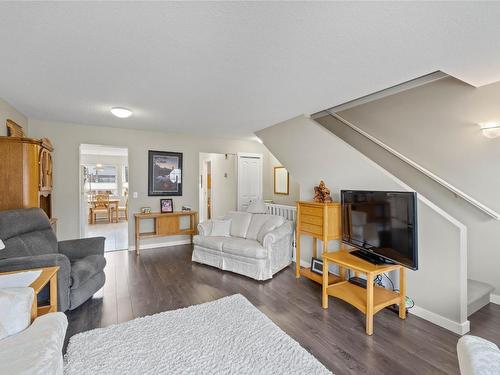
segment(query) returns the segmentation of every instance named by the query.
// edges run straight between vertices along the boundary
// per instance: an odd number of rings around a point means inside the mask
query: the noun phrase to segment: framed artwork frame
[[[312,257],[311,262],[311,271],[317,274],[322,275],[323,275],[323,261],[320,259]]]
[[[281,166],[278,166],[274,167],[274,194],[287,195],[289,195],[289,174],[285,167]]]
[[[148,155],[148,196],[182,196],[182,184],[183,162],[183,154],[177,152],[157,151],[149,150]]]
[[[174,211],[173,203],[173,199],[169,198],[165,198],[167,199],[160,199],[160,209],[161,213],[173,213]]]

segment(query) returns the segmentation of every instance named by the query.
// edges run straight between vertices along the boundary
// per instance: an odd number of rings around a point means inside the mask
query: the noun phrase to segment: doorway
[[[243,153],[237,153],[237,168],[238,172],[237,185],[237,203],[238,211],[246,211],[251,201],[262,199],[263,195],[263,162],[261,154]]]
[[[214,218],[220,218],[225,216],[227,212],[236,210],[237,204],[237,185],[236,158],[236,154],[199,153],[199,164],[200,168],[199,173],[199,218],[201,222]]]
[[[79,161],[80,177],[80,237],[85,238],[100,236],[105,237],[105,251],[111,251],[128,249],[128,230],[129,214],[128,210],[129,186],[128,149],[124,148],[91,144],[81,144],[79,149],[80,155]]]

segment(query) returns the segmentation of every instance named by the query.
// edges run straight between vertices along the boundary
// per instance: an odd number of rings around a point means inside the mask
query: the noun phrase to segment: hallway
[[[128,221],[120,221],[117,223],[108,223],[88,224],[86,230],[86,237],[93,237],[102,236],[106,238],[105,243],[105,252],[128,249]]]

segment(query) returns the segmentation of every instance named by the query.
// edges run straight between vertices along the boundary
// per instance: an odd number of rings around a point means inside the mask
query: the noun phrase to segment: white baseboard
[[[496,304],[500,305],[500,295],[492,294],[490,296],[490,302]]]
[[[451,320],[435,313],[425,309],[418,306],[415,306],[409,310],[409,314],[410,313],[421,318],[439,326],[460,335],[464,335],[470,331],[470,323],[468,320],[463,323],[459,323]]]
[[[148,244],[141,244],[140,247],[141,250],[146,249],[150,249],[162,247],[178,246],[179,245],[191,244],[191,240],[189,239],[181,239],[183,240],[178,240],[165,242]],[[135,246],[129,246],[129,251],[135,251]]]
[[[305,268],[309,268],[311,267],[311,263],[308,263],[308,262],[301,259],[300,263],[301,267]]]

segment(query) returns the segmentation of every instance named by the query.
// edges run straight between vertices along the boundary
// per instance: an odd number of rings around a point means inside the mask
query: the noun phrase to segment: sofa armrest
[[[462,375],[473,375],[486,373],[491,374],[496,374],[500,373],[500,351],[496,344],[476,336],[467,335],[459,338],[457,345],[457,349],[460,371]],[[485,368],[489,370],[487,372],[483,372]]]
[[[69,258],[62,254],[53,253],[55,254],[45,254],[33,256],[15,257],[0,260],[0,272],[6,272],[22,270],[36,269],[46,267],[59,266],[60,268],[59,273],[67,271],[69,281],[70,263]]]
[[[0,341],[0,374],[46,374],[63,375],[63,360],[62,353],[67,326],[68,324],[66,314],[59,312],[45,314],[37,318],[26,330],[8,337]]]
[[[262,244],[265,248],[269,248],[273,244],[279,241],[288,236],[290,236],[290,241],[292,240],[291,237],[293,234],[293,226],[291,221],[287,221],[279,227],[267,233],[263,237]]]
[[[198,234],[201,236],[209,236],[211,232],[212,228],[212,223],[209,219],[208,221],[202,222],[198,224],[197,228],[198,230]]]
[[[84,257],[90,255],[104,255],[104,247],[105,237],[94,237],[92,238],[76,239],[72,240],[62,241],[58,242],[58,247],[59,253],[66,255],[70,260],[76,260]]]

